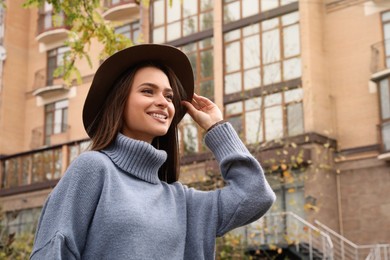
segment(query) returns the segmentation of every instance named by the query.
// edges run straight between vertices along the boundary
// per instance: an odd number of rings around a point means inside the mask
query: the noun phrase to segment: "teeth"
[[[151,113],[153,114],[149,114],[153,117],[155,117],[160,119],[164,119],[168,118],[164,115],[159,114],[155,113]]]

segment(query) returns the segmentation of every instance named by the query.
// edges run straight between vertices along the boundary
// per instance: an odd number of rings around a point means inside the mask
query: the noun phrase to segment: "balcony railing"
[[[62,78],[58,78],[48,81],[47,74],[47,68],[38,69],[35,73],[33,87],[33,93],[31,93],[35,96],[39,96],[44,97],[47,95],[51,96],[56,93],[61,93],[69,91],[69,89],[64,83]]]
[[[0,157],[0,196],[4,196],[14,194],[23,191],[33,190],[39,187],[45,187],[45,184],[51,184],[60,179],[63,173],[73,159],[83,151],[85,151],[89,145],[89,140],[85,139],[83,140],[75,141],[68,143],[30,151],[18,154]]]
[[[390,69],[390,39],[388,39],[383,41],[376,43],[371,46],[371,73],[375,74],[376,73],[389,69]]]
[[[136,15],[139,11],[139,0],[104,0],[104,6],[108,9],[103,13],[103,17],[108,20],[125,20],[131,18],[131,16]]]
[[[42,43],[46,44],[66,39],[68,32],[69,27],[66,25],[65,21],[66,17],[63,13],[55,14],[51,12],[39,13],[38,23],[37,40]]]

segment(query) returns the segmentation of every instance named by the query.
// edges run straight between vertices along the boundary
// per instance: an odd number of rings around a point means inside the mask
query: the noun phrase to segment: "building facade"
[[[340,241],[346,239],[358,245],[390,244],[390,106],[390,2],[383,0],[182,0],[151,0],[149,5],[142,6],[135,0],[112,0],[102,3],[105,7],[102,17],[116,23],[116,31],[132,39],[134,43],[167,43],[182,49],[190,58],[195,73],[195,91],[214,100],[267,172],[267,177],[277,195],[277,201],[269,214],[291,212],[311,224],[325,225],[339,235]],[[7,217],[5,224],[10,232],[28,231],[32,229],[48,194],[64,173],[70,162],[80,153],[88,148],[89,142],[81,121],[82,106],[94,73],[100,61],[98,55],[92,55],[92,68],[83,60],[77,64],[82,76],[82,83],[66,86],[60,77],[53,76],[53,72],[63,61],[63,54],[70,50],[65,45],[68,29],[64,24],[62,15],[52,16],[52,7],[48,4],[38,10],[21,8],[23,0],[7,1],[1,16],[0,85],[0,204]],[[219,169],[202,141],[204,132],[194,124],[190,117],[186,116],[180,126],[180,149],[182,153],[182,182],[207,189],[216,186],[212,181]],[[99,53],[101,46],[98,42],[91,44],[90,53]]]

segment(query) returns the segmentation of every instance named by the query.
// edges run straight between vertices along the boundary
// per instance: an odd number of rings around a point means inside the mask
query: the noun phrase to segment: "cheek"
[[[169,111],[172,116],[172,118],[175,114],[175,107],[173,103],[170,103],[169,107]]]

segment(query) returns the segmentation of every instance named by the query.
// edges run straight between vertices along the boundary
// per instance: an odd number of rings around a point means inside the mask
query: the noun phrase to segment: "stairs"
[[[261,260],[266,260],[270,259],[275,260],[283,260],[287,259],[292,260],[390,260],[390,244],[364,245],[357,245],[337,233],[318,221],[315,221],[315,226],[311,224],[292,212],[269,213],[257,221],[244,227],[240,232],[245,241],[246,249],[246,255],[250,256],[250,259]]]

